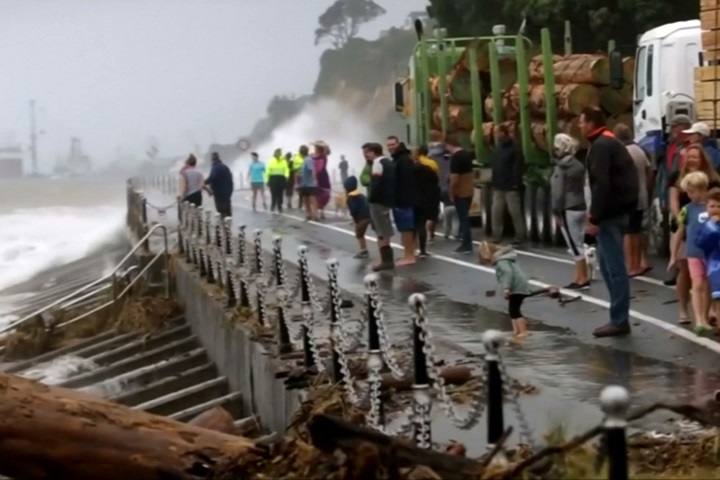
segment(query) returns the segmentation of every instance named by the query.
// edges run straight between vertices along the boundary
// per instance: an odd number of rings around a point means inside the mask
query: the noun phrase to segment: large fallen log
[[[392,464],[400,468],[422,465],[430,468],[442,478],[480,478],[483,468],[479,462],[459,456],[418,448],[408,441],[390,437],[377,431],[355,425],[339,418],[327,415],[318,415],[311,418],[307,427],[314,446],[326,452],[333,452],[338,448],[350,456],[364,445],[369,444],[376,448],[384,465]]]
[[[266,451],[247,438],[231,436],[153,415],[80,392],[45,385],[13,375],[0,374],[0,474],[19,480],[56,478],[106,480],[196,480],[234,471],[241,463],[258,461]]]

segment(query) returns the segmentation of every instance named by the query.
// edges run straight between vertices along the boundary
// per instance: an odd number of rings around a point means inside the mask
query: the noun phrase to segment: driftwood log
[[[76,391],[45,385],[13,375],[0,374],[0,474],[19,480],[29,480],[53,478],[108,480],[195,480],[232,472],[239,463],[256,461],[265,454],[265,450],[246,437],[237,437],[160,417]]]
[[[320,450],[330,453],[338,449],[349,455],[357,452],[369,444],[376,448],[384,465],[393,464],[399,468],[414,467],[419,465],[428,467],[442,478],[478,478],[483,469],[479,462],[459,456],[418,448],[408,441],[391,437],[371,429],[359,426],[336,417],[325,415],[318,415],[311,418],[308,424],[308,429],[313,445]]]

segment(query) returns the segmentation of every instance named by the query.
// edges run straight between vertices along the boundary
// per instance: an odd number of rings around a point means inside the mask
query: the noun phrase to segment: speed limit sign
[[[236,143],[236,147],[241,151],[244,152],[250,149],[250,142],[246,139],[242,138]]]

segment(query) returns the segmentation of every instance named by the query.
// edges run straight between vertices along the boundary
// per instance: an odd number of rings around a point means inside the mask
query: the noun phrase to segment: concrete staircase
[[[236,421],[236,425],[247,424],[251,418],[251,412],[242,412],[241,392],[231,391],[226,378],[219,375],[215,366],[208,358],[204,349],[183,318],[174,319],[169,329],[150,335],[133,333],[119,334],[112,332],[100,334],[71,346],[55,350],[26,361],[15,363],[5,367],[4,371],[58,386],[85,391],[135,408],[183,422],[189,421],[201,413],[218,406],[227,410]],[[62,378],[50,378],[47,372],[63,370]],[[271,433],[261,440],[268,441],[276,437]]]

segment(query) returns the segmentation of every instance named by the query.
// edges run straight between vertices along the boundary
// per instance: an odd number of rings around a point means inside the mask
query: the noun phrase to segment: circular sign
[[[250,149],[250,143],[246,138],[245,140],[244,138],[239,140],[236,144],[236,146],[239,150],[244,152]]]

